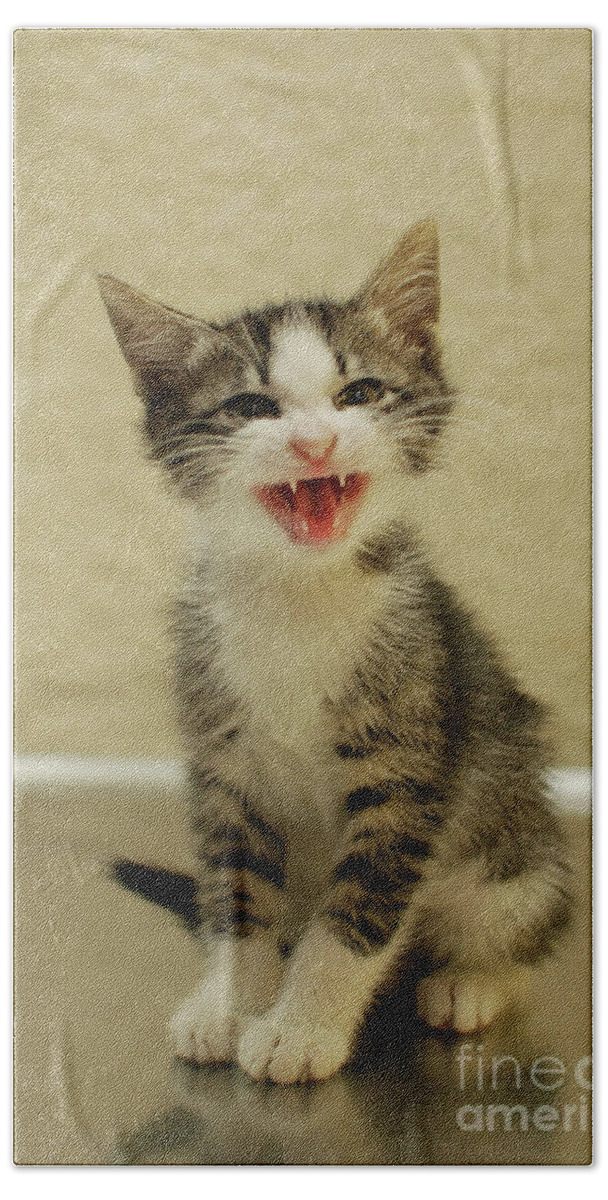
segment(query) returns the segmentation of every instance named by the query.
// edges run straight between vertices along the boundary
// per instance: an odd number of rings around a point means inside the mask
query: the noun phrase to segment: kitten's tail
[[[138,863],[125,859],[118,859],[110,864],[110,877],[122,887],[174,913],[181,918],[190,930],[195,930],[202,924],[197,897],[197,883],[193,877]]]

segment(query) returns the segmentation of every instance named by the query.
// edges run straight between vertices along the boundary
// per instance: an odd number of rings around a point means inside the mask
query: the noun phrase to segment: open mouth
[[[297,484],[287,482],[271,485],[261,485],[254,487],[253,492],[266,510],[284,530],[292,541],[298,544],[321,547],[333,543],[346,535],[358,509],[370,479],[369,475],[362,473],[352,473],[340,478],[337,474],[326,477],[297,480]]]

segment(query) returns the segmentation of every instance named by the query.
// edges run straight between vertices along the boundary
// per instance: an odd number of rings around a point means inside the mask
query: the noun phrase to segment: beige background
[[[412,221],[435,214],[442,237],[443,325],[447,365],[462,399],[445,447],[443,469],[421,482],[416,517],[442,575],[455,582],[494,633],[524,684],[552,705],[559,765],[585,765],[589,759],[590,34],[583,30],[428,31],[380,30],[121,30],[25,30],[16,34],[17,235],[16,274],[17,330],[17,722],[19,751],[33,753],[175,756],[179,751],[168,684],[164,615],[175,577],[180,517],[138,444],[139,407],[93,282],[94,271],[109,271],[171,305],[212,318],[291,293],[347,296]]]

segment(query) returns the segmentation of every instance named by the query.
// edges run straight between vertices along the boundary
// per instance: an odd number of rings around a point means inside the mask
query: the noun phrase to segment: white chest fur
[[[296,753],[310,743],[318,752],[331,736],[327,726],[327,701],[337,701],[352,675],[384,601],[386,584],[343,567],[340,571],[305,573],[284,577],[272,587],[267,582],[253,582],[245,595],[233,596],[228,588],[214,603],[214,618],[220,630],[220,668],[230,687],[245,703],[253,729]]]
[[[387,580],[363,574],[347,562],[332,570],[308,569],[282,573],[280,579],[269,577],[249,579],[246,588],[228,579],[216,590],[211,602],[213,622],[219,633],[218,667],[231,693],[238,698],[246,715],[246,734],[240,741],[251,788],[258,780],[258,796],[266,795],[275,808],[315,811],[323,823],[330,822],[332,810],[342,791],[342,768],[335,752],[336,733],[329,706],[339,700],[352,677],[374,624],[386,600]]]

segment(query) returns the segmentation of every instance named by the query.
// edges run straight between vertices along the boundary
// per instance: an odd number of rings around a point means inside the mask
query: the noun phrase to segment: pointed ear
[[[433,220],[426,220],[412,227],[376,271],[359,296],[359,305],[376,327],[400,341],[412,344],[426,345],[439,316],[439,274],[437,225]]]
[[[121,349],[133,373],[140,393],[149,396],[160,389],[184,386],[188,376],[188,362],[197,343],[203,339],[206,331],[213,335],[205,323],[150,299],[112,276],[99,275],[98,283],[105,306]]]

